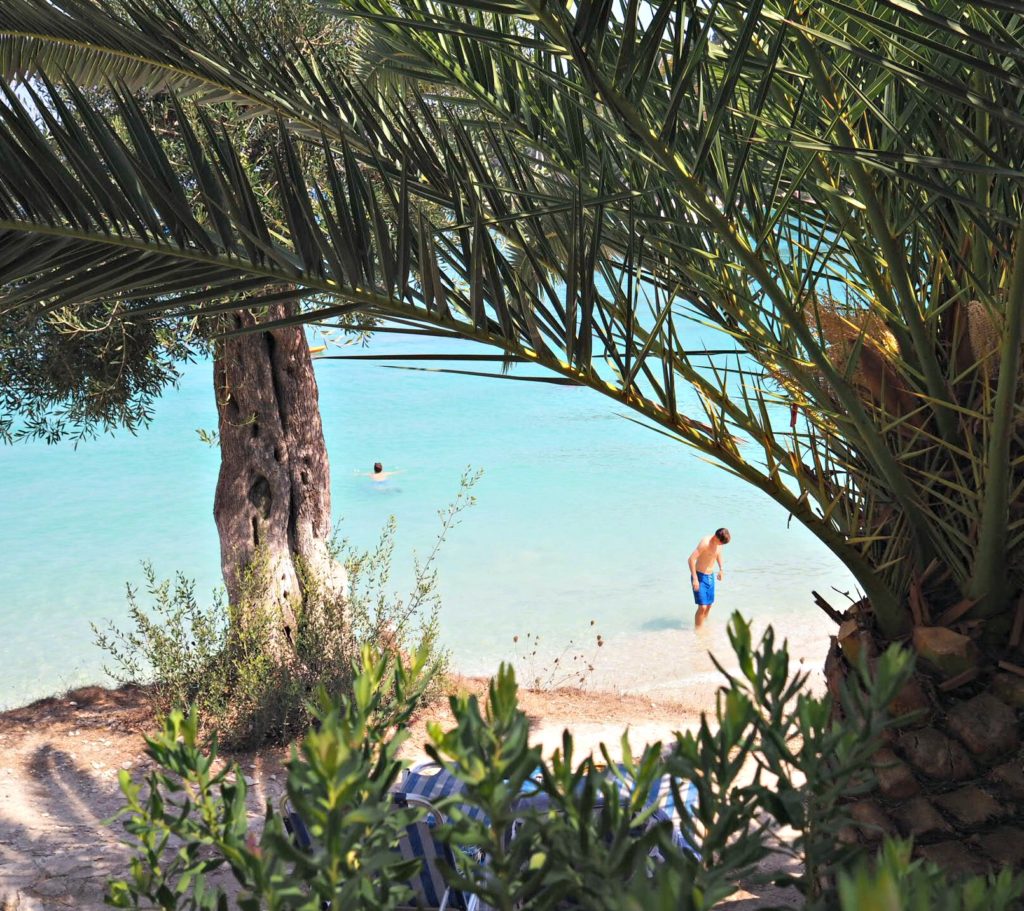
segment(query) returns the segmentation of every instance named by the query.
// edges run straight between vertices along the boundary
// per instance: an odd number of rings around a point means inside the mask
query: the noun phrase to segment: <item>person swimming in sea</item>
[[[695,628],[699,629],[703,624],[711,609],[715,600],[715,578],[714,569],[716,562],[718,567],[717,580],[722,582],[724,570],[721,552],[722,547],[730,542],[731,538],[730,532],[725,528],[718,528],[713,535],[702,538],[688,560],[695,603],[697,607],[695,618]]]
[[[381,462],[374,462],[372,473],[364,473],[364,476],[369,476],[372,482],[377,483],[382,483],[388,480],[392,476],[403,472],[399,470],[384,471],[383,467]]]

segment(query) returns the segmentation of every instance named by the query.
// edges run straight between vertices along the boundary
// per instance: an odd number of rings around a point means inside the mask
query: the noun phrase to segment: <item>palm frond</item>
[[[0,62],[9,76],[40,74],[33,112],[11,91],[0,109],[0,150],[11,165],[0,178],[0,226],[13,245],[0,258],[4,313],[13,318],[28,307],[76,305],[105,296],[143,294],[198,311],[209,301],[299,287],[310,301],[298,319],[323,321],[356,311],[494,345],[504,363],[528,362],[611,396],[771,495],[819,536],[856,574],[890,633],[907,621],[901,598],[917,571],[938,561],[964,591],[973,582],[979,612],[1000,601],[991,567],[1021,535],[973,537],[985,516],[1005,517],[1022,465],[1012,403],[1020,357],[1014,273],[1024,201],[1021,103],[1024,86],[1024,26],[1000,5],[953,3],[938,11],[881,0],[839,0],[798,9],[790,3],[686,0],[554,7],[531,0],[339,0],[338,11],[365,23],[367,56],[356,80],[213,11],[203,38],[163,6],[114,9],[94,0],[19,0],[40,44],[0,19]],[[265,216],[237,149],[202,109],[229,99],[277,123],[272,165],[276,222]],[[131,89],[188,94],[200,113],[179,105],[174,132],[188,148],[187,174],[174,169]],[[113,112],[98,111],[71,83],[110,79]],[[992,315],[999,346],[971,342],[979,307]],[[314,147],[324,166],[321,179],[304,167],[303,150]],[[88,49],[67,45],[68,20],[81,25]],[[385,71],[402,77],[394,83],[362,76]]]

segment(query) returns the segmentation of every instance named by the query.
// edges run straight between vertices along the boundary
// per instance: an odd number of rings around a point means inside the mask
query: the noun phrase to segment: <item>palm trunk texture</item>
[[[300,325],[232,336],[219,343],[214,368],[214,381],[219,420],[221,464],[213,510],[220,537],[222,570],[230,602],[258,612],[269,624],[270,644],[278,658],[284,661],[291,652],[307,585],[313,579],[326,597],[346,597],[347,583],[344,568],[333,559],[328,546],[332,530],[328,459],[318,405],[318,390],[304,329]],[[233,315],[235,329],[255,326],[258,318],[247,310]],[[295,312],[291,305],[275,305],[260,321],[276,320]],[[247,570],[259,565],[262,584],[254,591],[245,586]]]
[[[917,654],[917,671],[890,707],[895,717],[903,720],[873,760],[878,783],[874,793],[855,798],[849,809],[856,824],[844,834],[847,839],[873,844],[887,834],[914,838],[916,855],[930,859],[949,871],[975,873],[1007,866],[1024,867],[1024,767],[1020,718],[1024,703],[1024,680],[1007,661],[991,670],[982,670],[974,640],[943,625],[917,624],[908,644]],[[869,662],[887,644],[878,632],[867,600],[853,606],[843,616],[826,660],[825,673],[829,691],[837,700],[843,684],[855,685],[855,666],[865,652]]]

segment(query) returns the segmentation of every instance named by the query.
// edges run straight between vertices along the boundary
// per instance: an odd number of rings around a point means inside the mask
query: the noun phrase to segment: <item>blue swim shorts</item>
[[[697,574],[699,585],[699,589],[693,592],[695,604],[701,606],[713,604],[715,599],[715,577],[714,573],[698,573]]]

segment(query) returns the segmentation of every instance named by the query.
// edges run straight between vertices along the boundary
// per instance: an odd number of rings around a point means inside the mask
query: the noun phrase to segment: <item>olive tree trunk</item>
[[[245,624],[254,614],[268,624],[271,647],[281,661],[292,655],[299,614],[309,581],[313,579],[327,598],[347,597],[345,569],[331,557],[328,544],[332,533],[329,466],[318,405],[318,389],[303,327],[295,326],[232,336],[218,343],[214,366],[214,382],[219,421],[221,464],[213,510],[220,537],[222,569],[230,603],[246,607],[238,619]],[[273,306],[261,321],[279,319],[295,311],[292,303]],[[233,315],[235,328],[254,326],[258,320],[247,310]],[[246,578],[255,578],[258,565],[260,586],[245,586]]]

